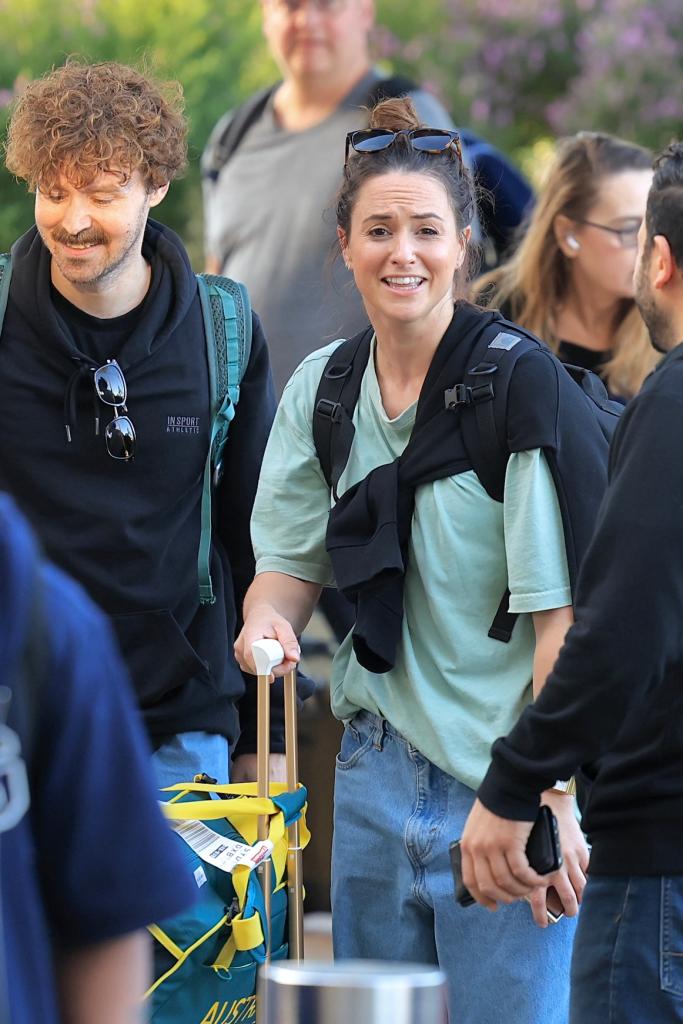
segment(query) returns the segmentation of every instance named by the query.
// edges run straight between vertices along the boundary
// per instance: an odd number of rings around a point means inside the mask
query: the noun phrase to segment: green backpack
[[[199,595],[201,604],[212,604],[215,600],[209,568],[212,524],[212,495],[222,476],[222,460],[230,423],[234,416],[240,393],[241,381],[250,358],[252,337],[251,305],[245,286],[222,276],[199,274],[197,279],[203,318],[209,375],[211,416],[210,444],[204,472],[201,508],[201,532],[198,556]],[[0,332],[8,301],[11,274],[11,259],[9,254],[0,254]]]

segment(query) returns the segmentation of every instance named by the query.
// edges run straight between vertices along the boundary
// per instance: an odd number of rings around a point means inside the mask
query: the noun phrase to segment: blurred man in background
[[[351,336],[368,323],[349,273],[340,259],[331,260],[337,245],[333,208],[346,132],[368,126],[366,109],[381,97],[408,91],[424,124],[452,129],[451,118],[433,96],[404,79],[385,79],[370,65],[369,38],[375,15],[373,0],[262,0],[263,31],[283,77],[280,83],[252,97],[217,123],[203,156],[207,270],[245,282],[263,320],[278,394],[304,356],[341,334]]]

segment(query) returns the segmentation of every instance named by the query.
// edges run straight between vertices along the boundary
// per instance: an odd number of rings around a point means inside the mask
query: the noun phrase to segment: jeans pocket
[[[373,745],[373,729],[365,724],[360,728],[356,717],[345,724],[339,753],[336,758],[336,769],[341,770],[348,770],[354,766]]]
[[[674,876],[661,878],[660,961],[660,981],[662,990],[674,996],[683,997],[683,876]]]

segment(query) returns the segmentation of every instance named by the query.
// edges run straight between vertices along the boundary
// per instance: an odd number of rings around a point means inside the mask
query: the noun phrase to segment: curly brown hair
[[[14,175],[25,180],[31,191],[52,189],[63,174],[76,188],[88,184],[103,171],[117,171],[125,181],[137,170],[150,191],[163,186],[184,170],[187,162],[187,125],[183,112],[182,88],[177,82],[158,83],[132,68],[115,62],[87,64],[71,58],[67,63],[30,83],[17,101],[10,119],[5,147],[7,168]]]

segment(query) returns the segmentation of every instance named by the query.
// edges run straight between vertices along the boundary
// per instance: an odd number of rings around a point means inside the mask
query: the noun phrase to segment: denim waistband
[[[413,750],[417,750],[404,735],[397,730],[387,719],[361,708],[353,718],[348,720],[356,727],[362,726],[367,729],[382,735],[389,735],[402,742]]]

